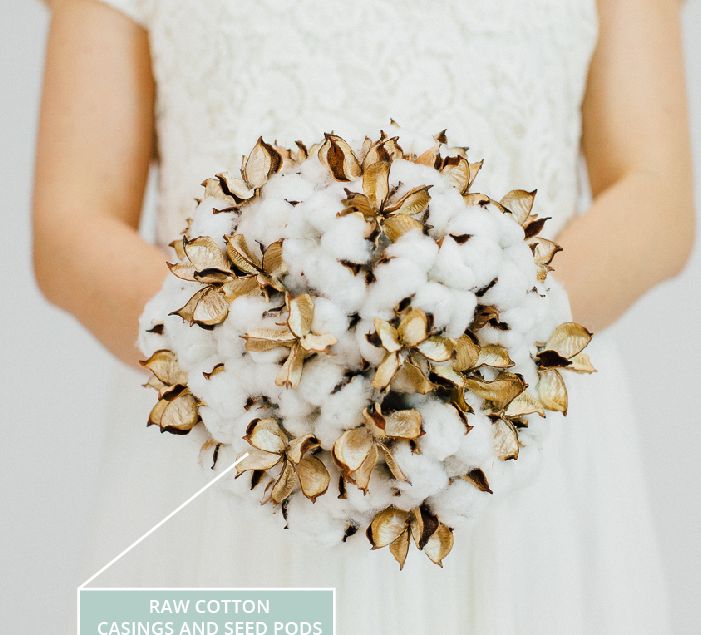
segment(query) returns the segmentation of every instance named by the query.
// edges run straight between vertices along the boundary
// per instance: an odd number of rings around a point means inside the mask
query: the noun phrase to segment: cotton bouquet
[[[326,546],[367,537],[373,549],[387,547],[402,568],[411,542],[439,566],[453,547],[454,529],[472,521],[491,498],[512,488],[507,476],[515,460],[537,459],[550,412],[567,413],[567,393],[561,370],[589,373],[594,370],[583,350],[592,338],[587,329],[571,321],[565,292],[548,276],[558,245],[538,235],[546,219],[534,214],[535,191],[512,190],[497,201],[473,188],[482,163],[469,161],[466,148],[449,146],[445,133],[427,139],[401,130],[393,123],[391,132],[353,143],[329,132],[316,144],[284,148],[260,138],[237,171],[221,173],[203,182],[204,191],[182,237],[171,244],[178,259],[168,265],[172,274],[141,316],[140,345],[158,397],[148,424],[178,435],[203,425],[209,437],[200,452],[203,463],[212,468],[248,453],[238,465],[230,489],[279,513],[289,529]]]

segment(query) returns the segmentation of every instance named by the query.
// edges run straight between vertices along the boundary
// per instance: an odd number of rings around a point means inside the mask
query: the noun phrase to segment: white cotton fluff
[[[225,244],[224,240],[224,236],[232,232],[234,225],[234,220],[231,213],[213,213],[213,209],[222,209],[228,207],[216,199],[206,198],[203,202],[198,205],[193,216],[190,226],[190,230],[193,236],[204,235],[208,235],[212,237],[219,246],[223,248]]]
[[[209,196],[194,209],[187,237],[209,236],[224,251],[225,237],[237,232],[258,261],[269,246],[282,239],[282,272],[279,279],[291,297],[309,293],[314,303],[310,339],[323,334],[335,340],[324,352],[307,351],[299,384],[290,389],[280,381],[281,368],[300,339],[261,351],[247,350],[247,334],[255,330],[279,330],[287,324],[286,297],[268,286],[263,294],[244,295],[229,302],[226,318],[214,327],[191,325],[176,313],[206,284],[169,276],[156,296],[146,304],[140,320],[139,346],[146,357],[163,350],[172,351],[187,377],[188,390],[197,398],[200,420],[211,443],[203,450],[203,467],[220,471],[252,447],[244,437],[250,424],[258,419],[276,418],[290,439],[313,434],[320,445],[313,455],[323,461],[330,475],[329,489],[312,504],[297,487],[283,508],[274,505],[275,524],[289,526],[290,533],[326,547],[340,543],[351,527],[358,530],[349,540],[364,540],[364,532],[377,513],[392,505],[408,511],[424,504],[447,526],[455,528],[471,523],[490,501],[530,479],[538,467],[550,419],[528,414],[519,435],[521,446],[518,461],[499,461],[495,449],[493,420],[487,415],[488,404],[475,394],[465,394],[472,411],[460,415],[447,389],[427,394],[390,392],[390,396],[372,385],[376,368],[389,356],[377,338],[376,319],[388,321],[396,329],[398,305],[419,309],[427,315],[432,335],[457,340],[470,329],[481,345],[498,344],[506,347],[514,364],[507,370],[519,374],[533,391],[538,383],[538,368],[533,358],[558,324],[572,318],[567,296],[555,278],[538,281],[538,270],[521,224],[495,204],[469,206],[445,174],[431,167],[395,157],[389,170],[393,201],[415,188],[430,185],[428,210],[414,219],[423,221],[422,229],[411,229],[392,242],[383,234],[373,234],[360,214],[343,211],[348,192],[363,194],[363,180],[336,181],[316,154],[270,177],[254,199],[235,210],[216,213],[232,203]],[[397,409],[416,409],[422,418],[422,434],[413,440],[386,438],[374,428],[375,440],[388,448],[407,480],[394,479],[381,451],[365,494],[348,477],[340,490],[341,469],[332,454],[335,442],[347,431],[365,425],[376,403],[388,417]],[[260,500],[280,473],[281,462],[252,489],[251,471],[220,483],[236,498],[246,500],[252,514],[261,514]],[[398,142],[405,152],[421,153],[437,144],[433,138],[401,131]],[[470,470],[482,470],[495,492],[494,497],[463,478]],[[500,369],[481,366],[475,373],[485,381],[495,380]],[[494,309],[498,315],[479,329],[474,327],[476,316]],[[419,353],[404,343],[398,358],[403,363]],[[386,221],[381,212],[376,220],[379,228]],[[359,152],[362,140],[350,144]],[[238,278],[247,272],[233,269]]]
[[[432,511],[449,526],[456,528],[460,528],[468,526],[476,520],[484,507],[489,503],[487,494],[480,491],[471,484],[462,480],[455,480],[438,495],[434,495],[428,500],[428,504]]]
[[[394,455],[400,467],[409,479],[409,483],[398,481],[396,486],[400,493],[394,500],[396,506],[403,509],[409,510],[419,505],[427,498],[434,495],[444,489],[448,483],[448,477],[442,462],[424,454],[415,454],[411,449],[408,443],[398,443],[394,449]]]
[[[420,441],[420,446],[422,454],[440,461],[453,454],[467,433],[466,427],[455,407],[437,399],[430,399],[418,407],[419,412],[423,415],[425,434]]]

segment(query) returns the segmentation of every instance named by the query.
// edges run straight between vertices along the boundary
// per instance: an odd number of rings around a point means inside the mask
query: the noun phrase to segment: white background
[[[49,17],[38,1],[4,0],[0,39],[3,51],[0,60],[0,171],[4,196],[2,200],[3,227],[0,236],[0,542],[0,622],[5,633],[59,633],[62,616],[73,607],[78,558],[94,490],[107,403],[105,396],[114,362],[72,318],[45,304],[34,286],[30,263],[30,190],[44,39]],[[676,635],[701,634],[701,615],[698,611],[701,576],[701,426],[699,357],[701,353],[701,254],[698,247],[684,275],[648,293],[614,328],[628,360],[637,404],[651,498],[670,585]],[[701,0],[692,0],[686,5],[684,21],[696,172],[696,200],[701,202]],[[115,553],[126,545],[114,545]]]

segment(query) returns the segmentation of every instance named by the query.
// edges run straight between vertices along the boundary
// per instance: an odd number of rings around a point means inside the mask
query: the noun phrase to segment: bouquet
[[[208,436],[200,457],[212,469],[224,459],[247,455],[237,466],[232,490],[279,513],[288,528],[326,546],[366,537],[373,549],[387,547],[402,569],[411,543],[439,566],[452,549],[455,529],[472,521],[493,496],[500,496],[514,486],[507,479],[515,463],[537,459],[551,413],[567,413],[567,392],[562,371],[589,373],[594,370],[584,351],[592,334],[571,320],[566,294],[548,273],[560,246],[538,235],[547,219],[534,213],[535,191],[512,190],[498,200],[474,189],[483,162],[470,162],[466,148],[450,146],[444,132],[432,139],[410,134],[392,123],[392,132],[353,143],[329,132],[318,143],[287,148],[259,139],[238,170],[210,177],[185,231],[171,246],[177,256],[162,289],[145,308],[140,325],[140,344],[158,399],[147,422],[165,432],[183,435],[202,425]]]

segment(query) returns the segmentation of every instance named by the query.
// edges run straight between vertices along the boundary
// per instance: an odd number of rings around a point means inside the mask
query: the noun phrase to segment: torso
[[[150,0],[149,27],[158,94],[157,115],[160,160],[159,241],[168,242],[180,232],[204,177],[235,166],[260,135],[271,142],[316,141],[324,131],[334,130],[353,137],[375,134],[392,116],[402,127],[434,134],[447,127],[451,144],[469,146],[472,159],[486,159],[478,187],[495,197],[514,187],[538,188],[540,213],[553,217],[546,233],[556,234],[575,210],[581,123],[580,110],[589,63],[597,32],[595,0],[409,0],[399,3],[388,0],[208,0],[183,0],[172,2]]]

